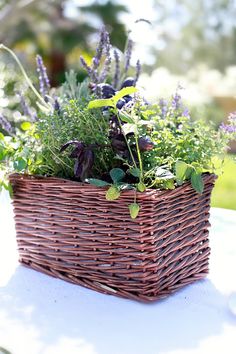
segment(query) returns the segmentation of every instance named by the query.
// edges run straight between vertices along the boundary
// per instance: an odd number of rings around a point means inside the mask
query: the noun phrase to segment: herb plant
[[[52,89],[41,57],[37,56],[36,60],[39,77],[39,90],[33,85],[15,54],[9,49],[1,44],[1,48],[12,55],[37,98],[37,114],[33,114],[22,96],[22,107],[27,120],[18,128],[13,129],[4,116],[0,115],[0,123],[5,134],[0,134],[1,186],[10,189],[7,179],[9,173],[14,172],[62,177],[89,183],[99,187],[105,187],[104,197],[108,200],[117,200],[124,189],[133,190],[134,200],[128,207],[132,218],[136,218],[140,208],[137,202],[137,192],[145,192],[146,188],[165,189],[173,189],[189,180],[196,191],[201,194],[204,189],[202,174],[206,172],[217,173],[216,157],[223,161],[229,142],[236,137],[236,114],[230,115],[228,124],[222,124],[217,132],[213,126],[201,121],[193,121],[188,110],[184,105],[181,98],[181,87],[177,88],[176,92],[168,101],[158,98],[155,104],[151,105],[142,96],[136,86],[142,68],[138,60],[135,68],[130,67],[133,42],[128,39],[124,55],[111,47],[108,31],[102,28],[98,45],[90,66],[81,56],[81,64],[87,73],[87,78],[82,82],[78,82],[76,73],[72,71],[66,74],[66,81],[60,88]]]

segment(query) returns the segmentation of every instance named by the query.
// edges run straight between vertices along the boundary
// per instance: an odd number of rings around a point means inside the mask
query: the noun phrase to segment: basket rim
[[[59,177],[49,176],[36,175],[32,175],[25,173],[11,173],[8,177],[11,184],[17,180],[31,181],[38,182],[42,182],[46,183],[47,181],[51,183],[53,182],[58,183],[67,184],[75,186],[79,186],[83,188],[83,190],[94,191],[106,191],[106,187],[98,187],[90,184],[63,178]],[[177,186],[173,189],[152,189],[150,188],[143,192],[136,191],[136,195],[141,198],[145,196],[152,197],[167,196],[172,195],[177,193],[178,194],[180,190],[187,190],[192,189],[191,182],[186,180],[182,185]],[[202,174],[204,182],[214,183],[218,176],[212,173],[206,172]],[[126,190],[122,192],[122,196],[133,196],[134,192],[133,190]]]

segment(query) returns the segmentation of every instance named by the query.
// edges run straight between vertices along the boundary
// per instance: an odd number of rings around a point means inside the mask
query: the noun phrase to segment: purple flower
[[[179,95],[179,90],[181,90],[184,88],[179,84],[178,84],[175,95],[172,98],[172,106],[174,110],[179,110],[182,106],[182,99],[180,93]]]
[[[236,133],[236,126],[230,125],[226,125],[223,123],[222,122],[219,128],[220,129],[225,132],[230,134],[235,133]]]
[[[93,69],[97,69],[100,63],[102,55],[104,51],[104,46],[105,46],[108,35],[106,31],[105,26],[103,26],[100,33],[100,39],[98,45],[96,49],[96,54],[94,58],[93,59]]]
[[[116,88],[117,88],[119,84],[120,72],[120,58],[118,53],[117,50],[114,50],[115,66],[115,71],[113,79],[113,87]]]
[[[172,99],[172,106],[174,110],[178,110],[181,106],[182,105],[181,100],[181,96],[176,92]]]
[[[228,117],[228,120],[229,124],[220,123],[222,124],[220,126],[219,129],[225,132],[226,133],[232,134],[236,133],[236,111],[231,113],[230,113]]]
[[[92,61],[93,65],[93,68],[97,68],[98,67],[100,62],[98,58],[97,57],[93,57]]]
[[[139,78],[141,71],[141,66],[139,58],[136,63],[136,71],[135,80],[135,84],[136,84]]]
[[[23,112],[23,113],[25,116],[30,118],[32,122],[35,122],[37,119],[37,117],[35,113],[33,112],[32,111],[30,107],[26,101],[23,95],[18,91],[17,94],[20,99],[20,104],[22,108]]]
[[[87,72],[88,75],[93,82],[98,82],[98,79],[96,73],[95,75],[95,70],[94,70],[88,65],[83,57],[84,56],[80,56],[80,61],[83,67]]]
[[[36,58],[37,67],[37,71],[39,75],[40,92],[41,94],[44,98],[46,100],[45,98],[48,94],[51,86],[50,85],[49,79],[47,73],[46,67],[44,65],[42,57],[39,55],[37,55]]]
[[[183,116],[189,118],[190,117],[190,113],[188,108],[186,107],[185,107],[182,113]]]
[[[125,67],[124,69],[126,74],[130,66],[130,62],[132,54],[133,46],[133,41],[130,39],[128,39],[127,47],[125,53]]]
[[[99,78],[99,83],[104,82],[107,76],[110,71],[111,63],[111,57],[110,53],[111,47],[110,43],[109,36],[108,32],[104,32],[105,40],[104,48],[105,52],[105,56],[106,58],[104,63],[104,67],[102,72]]]
[[[80,58],[80,60],[83,67],[87,72],[88,75],[93,83],[99,83],[105,81],[106,78],[110,70],[111,62],[110,49],[111,47],[108,33],[105,29],[105,27],[103,27],[100,34],[100,38],[99,43],[96,49],[96,55],[93,57],[91,66],[88,65],[82,55]],[[104,52],[106,58],[105,59],[104,66],[101,74],[99,78],[98,72],[98,68],[101,62],[101,59]]]
[[[166,117],[167,109],[168,111],[167,105],[167,101],[163,99],[160,99],[159,101],[159,105],[161,109],[161,117],[164,118]]]
[[[11,125],[5,117],[0,113],[0,126],[9,134],[11,134],[13,130]]]

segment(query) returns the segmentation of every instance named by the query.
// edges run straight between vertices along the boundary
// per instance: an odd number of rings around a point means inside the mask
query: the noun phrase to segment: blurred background
[[[12,48],[17,54],[33,80],[36,76],[35,67],[35,57],[37,53],[41,54],[47,67],[51,82],[55,87],[64,81],[64,72],[72,68],[78,72],[79,78],[83,78],[84,72],[81,68],[79,58],[81,54],[89,61],[93,54],[98,36],[98,31],[104,23],[110,32],[112,44],[120,50],[124,49],[128,31],[135,42],[134,64],[139,57],[142,64],[143,72],[139,84],[146,89],[145,97],[150,100],[159,97],[165,97],[173,94],[179,84],[183,87],[182,94],[189,107],[193,117],[213,121],[216,127],[227,118],[228,114],[236,109],[236,0],[144,0],[127,1],[123,0],[10,0],[0,0],[0,42]],[[19,100],[15,94],[16,89],[22,92],[31,99],[26,86],[15,65],[6,54],[0,52],[0,111],[11,120],[17,121],[21,119]],[[228,156],[224,174],[218,178],[212,200],[212,206],[236,209],[236,166]],[[233,159],[236,152],[236,144],[232,144],[230,154]],[[142,18],[148,21],[139,21]]]

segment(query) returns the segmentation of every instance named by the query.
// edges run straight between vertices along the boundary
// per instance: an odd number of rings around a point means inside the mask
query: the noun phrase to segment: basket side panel
[[[177,189],[165,199],[157,201],[155,206],[154,229],[154,236],[156,249],[154,255],[157,268],[158,282],[158,286],[153,295],[165,296],[189,283],[205,277],[208,272],[208,267],[210,250],[208,237],[210,201],[211,193],[214,184],[215,176],[206,174],[204,177],[205,189],[203,194],[197,194],[188,183],[184,188]]]
[[[132,221],[129,215],[127,205],[133,202],[133,194],[125,196],[117,201],[111,202],[105,201],[105,190],[73,183],[63,183],[60,179],[51,180],[12,176],[11,181],[14,192],[13,204],[14,208],[18,248],[21,262],[33,268],[65,280],[69,281],[103,292],[139,300],[146,300],[147,275],[144,268],[145,260],[150,252],[149,245],[151,227],[148,227],[147,221],[152,215],[152,205],[145,200],[138,220]],[[151,278],[150,283],[154,283]]]
[[[117,201],[109,202],[104,198],[105,190],[94,187],[56,178],[34,178],[25,176],[13,175],[10,178],[14,192],[14,197],[13,201],[19,253],[21,262],[29,267],[68,281],[102,292],[137,300],[150,301],[165,297],[173,291],[195,280],[203,277],[207,273],[209,252],[208,237],[209,200],[213,182],[213,177],[205,176],[205,192],[200,196],[187,184],[174,190],[161,193],[151,191],[137,195],[141,208],[140,216],[135,220],[131,220],[126,206],[133,201],[133,193],[125,193]]]

